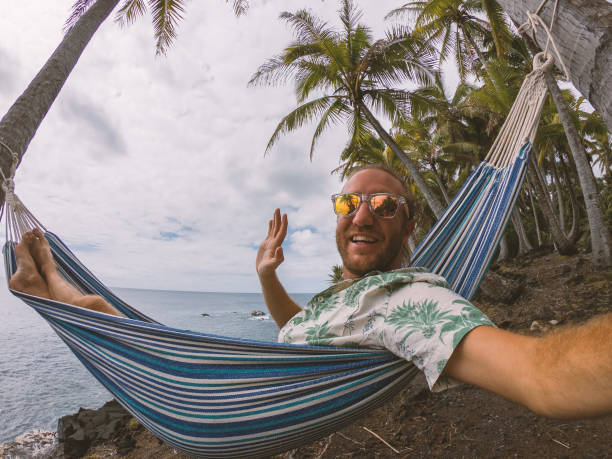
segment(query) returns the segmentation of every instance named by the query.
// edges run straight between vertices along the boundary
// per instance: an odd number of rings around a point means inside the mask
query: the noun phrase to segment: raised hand
[[[281,245],[286,236],[288,223],[286,213],[281,216],[280,209],[276,208],[273,217],[269,222],[269,227],[267,236],[259,246],[256,258],[256,269],[260,278],[265,278],[273,274],[277,268],[284,260],[283,250]]]

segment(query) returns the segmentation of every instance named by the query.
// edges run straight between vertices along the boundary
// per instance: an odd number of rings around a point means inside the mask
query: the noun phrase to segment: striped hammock
[[[6,185],[7,197],[4,210],[7,227],[7,241],[4,252],[7,280],[17,270],[14,247],[24,232],[35,227],[44,229],[59,271],[83,293],[100,295],[128,318],[115,317],[15,291],[11,291],[42,316],[85,366],[129,412],[154,434],[173,447],[188,454],[207,457],[258,457],[285,451],[329,434],[361,416],[398,392],[419,371],[412,365],[383,350],[319,347],[270,343],[231,338],[171,328],[158,323],[131,307],[116,296],[89,271],[57,236],[47,231]],[[541,64],[526,78],[513,107],[487,158],[470,176],[447,210],[413,255],[414,264],[445,276],[456,292],[468,298],[473,295],[489,264],[510,215],[525,173],[530,146],[534,136],[545,94]]]

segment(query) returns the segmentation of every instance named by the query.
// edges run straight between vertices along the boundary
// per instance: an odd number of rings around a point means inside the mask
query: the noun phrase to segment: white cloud
[[[226,2],[188,3],[185,19],[179,26],[179,36],[165,58],[155,57],[149,17],[123,30],[109,19],[94,36],[31,144],[17,173],[17,193],[48,228],[59,234],[108,285],[189,290],[228,291],[258,291],[258,284],[254,269],[255,249],[267,231],[267,222],[276,206],[288,212],[291,232],[285,245],[286,260],[278,272],[289,291],[317,291],[325,287],[331,265],[339,262],[334,240],[334,220],[328,196],[340,188],[338,177],[330,175],[348,135],[343,127],[329,130],[322,139],[312,162],[307,158],[314,124],[286,136],[264,157],[265,146],[279,119],[296,106],[292,87],[246,87],[251,76],[265,60],[280,52],[291,40],[291,30],[277,18],[282,10],[296,11],[304,2],[254,1],[247,17],[235,18]],[[61,40],[61,27],[74,0],[50,2],[34,0],[4,10],[0,22],[0,112],[5,113]],[[383,17],[396,3],[361,1],[365,21],[379,38],[383,34]],[[315,13],[337,24],[337,3],[329,1],[309,4]]]

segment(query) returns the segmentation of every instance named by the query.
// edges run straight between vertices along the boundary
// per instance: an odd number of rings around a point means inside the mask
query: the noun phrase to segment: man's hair
[[[383,164],[367,164],[350,169],[345,175],[345,182],[347,181],[359,172],[370,169],[380,170],[387,173],[397,180],[401,184],[402,190],[401,195],[405,198],[406,203],[402,208],[402,214],[404,221],[404,227],[415,221],[415,216],[416,202],[414,196],[407,187],[405,180],[400,175],[387,165]],[[402,255],[403,266],[410,266],[410,251],[407,246],[403,246],[401,250]]]

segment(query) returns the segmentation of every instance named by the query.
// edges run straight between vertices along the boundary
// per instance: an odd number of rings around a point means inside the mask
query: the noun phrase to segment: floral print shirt
[[[342,281],[313,297],[302,311],[294,316],[280,331],[278,341],[288,343],[333,346],[385,348],[400,357],[412,362],[423,372],[432,391],[442,390],[454,384],[451,380],[440,376],[454,349],[465,335],[474,328],[481,325],[495,326],[481,311],[453,291],[443,277],[428,272],[423,268],[407,268],[388,272],[375,272],[359,279]]]

